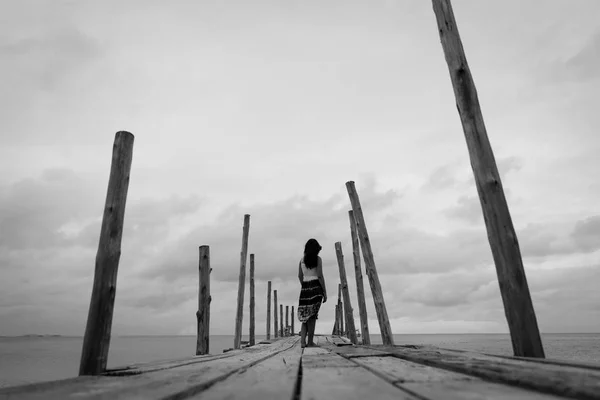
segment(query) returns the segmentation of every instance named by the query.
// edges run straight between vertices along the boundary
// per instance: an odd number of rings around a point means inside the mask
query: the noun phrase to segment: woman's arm
[[[298,277],[301,284],[303,283],[303,273],[301,267],[301,261],[298,266]]]
[[[327,292],[323,273],[322,266],[322,261],[320,257],[319,256],[318,261],[317,272],[319,280],[323,290],[324,296],[323,302],[327,301]]]

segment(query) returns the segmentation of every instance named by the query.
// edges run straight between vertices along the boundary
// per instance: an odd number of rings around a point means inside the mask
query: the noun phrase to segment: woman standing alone
[[[298,318],[302,324],[301,327],[301,348],[315,346],[313,341],[316,323],[321,303],[327,300],[326,288],[322,270],[322,261],[318,254],[322,248],[316,239],[309,239],[305,245],[304,256],[299,264],[298,275],[301,285],[298,309]]]

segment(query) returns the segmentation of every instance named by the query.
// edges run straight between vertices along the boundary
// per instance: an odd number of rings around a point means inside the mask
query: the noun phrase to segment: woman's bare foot
[[[301,348],[303,348],[307,347],[306,343],[301,342]]]

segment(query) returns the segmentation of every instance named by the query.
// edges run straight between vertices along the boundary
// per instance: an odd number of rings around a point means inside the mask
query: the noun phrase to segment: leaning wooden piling
[[[210,289],[210,255],[209,246],[204,245],[199,247],[199,293],[197,317],[197,336],[196,355],[200,355],[209,354],[209,346],[210,304],[211,300]]]
[[[271,339],[271,285],[271,281],[268,281],[267,300],[267,308],[266,329],[266,339],[269,340]]]
[[[250,275],[249,279],[250,287],[250,296],[249,305],[250,309],[249,338],[249,345],[254,347],[255,343],[255,284],[254,280],[255,264],[255,259],[254,254],[250,254]]]
[[[342,283],[338,284],[338,309],[339,315],[338,313],[339,322],[338,327],[339,331],[339,335],[344,335],[345,332],[344,327],[345,326],[344,321],[343,305],[342,300],[342,288],[341,284]]]
[[[393,336],[380,282],[378,276],[370,241],[358,194],[353,181],[348,181],[346,185],[355,219],[361,248],[362,249],[366,272],[370,285],[380,328],[383,344],[393,346],[394,342]]]
[[[524,269],[520,249],[493,152],[486,130],[476,88],[468,64],[456,23],[450,0],[433,0],[433,7],[436,17],[441,42],[450,74],[457,106],[466,140],[472,168],[488,234],[488,239],[495,263],[501,293],[515,356],[537,357],[544,358],[544,352],[538,326]]]
[[[95,263],[94,279],[80,362],[79,375],[96,375],[102,373],[106,368],[110,342],[112,322],[116,290],[118,269],[121,252],[121,245],[125,210],[132,160],[134,137],[131,133],[124,131],[118,131],[115,136],[112,153],[112,159],[98,247]]]
[[[347,336],[353,344],[357,344],[358,340],[357,339],[355,324],[354,322],[353,309],[351,305],[350,296],[347,280],[341,242],[335,242],[335,248],[339,271],[341,284],[340,284],[344,301],[345,323]]]
[[[362,344],[367,345],[371,344],[370,338],[367,313],[364,290],[363,278],[360,259],[360,250],[355,218],[352,210],[348,211],[350,225],[353,254],[355,277],[357,288],[357,295],[361,328],[361,332]]]
[[[239,282],[238,286],[237,309],[235,325],[234,345],[234,349],[239,349],[241,345],[243,312],[243,307],[245,287],[245,273],[247,257],[250,215],[246,214],[244,218],[242,241],[242,247],[240,255],[240,261]]]
[[[274,318],[274,336],[276,339],[279,335],[278,334],[278,309],[277,304],[278,306],[277,295],[277,290],[273,290],[274,304],[274,308],[273,312]]]

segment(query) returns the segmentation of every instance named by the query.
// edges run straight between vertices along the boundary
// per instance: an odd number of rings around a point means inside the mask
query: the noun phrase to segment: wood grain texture
[[[249,280],[250,288],[249,286],[250,292],[249,309],[250,313],[249,332],[249,345],[251,346],[255,345],[255,283],[254,279],[255,267],[255,259],[254,254],[250,254],[250,275]]]
[[[229,399],[259,399],[263,400],[292,399],[295,393],[302,354],[302,350],[298,341],[293,347],[236,373],[208,388],[192,398],[206,400]]]
[[[267,308],[266,329],[266,338],[267,340],[271,339],[271,285],[272,285],[271,281],[268,281],[267,296]]]
[[[242,240],[242,246],[240,254],[240,266],[238,288],[237,307],[234,336],[234,349],[239,349],[241,345],[243,313],[243,308],[245,288],[245,277],[247,257],[248,247],[249,226],[250,222],[250,215],[246,214],[244,218]]]
[[[274,318],[274,337],[278,339],[278,329],[279,331],[278,322],[278,309],[277,290],[274,290],[273,294],[274,308],[273,312]]]
[[[340,399],[347,400],[362,400],[366,399],[391,400],[417,399],[418,398],[403,391],[385,380],[358,366],[352,362],[332,353],[315,355],[303,355],[302,360],[302,371],[301,400],[308,400],[327,399],[336,400]]]
[[[600,371],[583,367],[564,366],[545,363],[537,363],[533,361],[512,360],[504,357],[497,357],[468,352],[457,352],[433,348],[409,348],[381,346],[369,346],[369,348],[391,352],[397,358],[469,375],[493,382],[517,386],[554,395],[583,399],[600,400]]]
[[[95,263],[94,279],[80,362],[79,375],[96,375],[102,373],[106,368],[108,354],[109,350],[119,262],[121,253],[121,245],[125,211],[133,153],[134,136],[130,132],[121,131],[116,133],[113,145],[111,166],[98,247]]]
[[[457,26],[450,0],[433,0],[433,6],[443,49],[450,74],[458,111],[462,124],[481,205],[490,245],[494,260],[504,307],[513,345],[514,355],[544,358],[544,352],[538,326],[524,269],[519,245],[490,142],[488,137],[475,86],[468,64]]]
[[[361,248],[365,265],[365,269],[370,285],[381,334],[384,345],[394,345],[394,340],[381,286],[377,272],[370,240],[358,194],[353,181],[348,181],[346,185],[356,223]]]
[[[258,345],[247,348],[243,351],[234,350],[235,355],[221,358],[206,362],[184,365],[174,368],[124,377],[84,377],[45,384],[31,385],[0,389],[0,399],[10,399],[15,398],[28,400],[33,399],[94,399],[105,398],[113,400],[120,399],[161,399],[168,398],[183,399],[199,393],[203,390],[237,372],[245,369],[268,358],[297,345],[299,338],[288,338],[269,345]]]
[[[500,384],[493,383],[480,380],[466,381],[461,381],[452,380],[448,381],[435,381],[412,383],[397,383],[396,386],[416,394],[424,398],[432,400],[478,400],[482,399],[505,400],[557,400],[565,398]]]
[[[368,323],[368,319],[365,299],[363,278],[360,257],[360,249],[357,229],[353,211],[351,209],[348,213],[349,217],[353,255],[355,278],[357,289],[357,297],[361,327],[361,343],[367,345],[371,344]]]
[[[344,307],[347,336],[353,344],[357,344],[358,341],[356,331],[354,320],[353,309],[351,304],[348,284],[346,274],[345,265],[341,242],[336,242],[334,246],[335,248],[340,278],[340,285],[344,301],[345,307]]]
[[[204,245],[199,247],[199,292],[197,318],[197,332],[196,355],[203,355],[209,353],[210,311],[211,296],[210,293],[210,253],[209,246]]]

